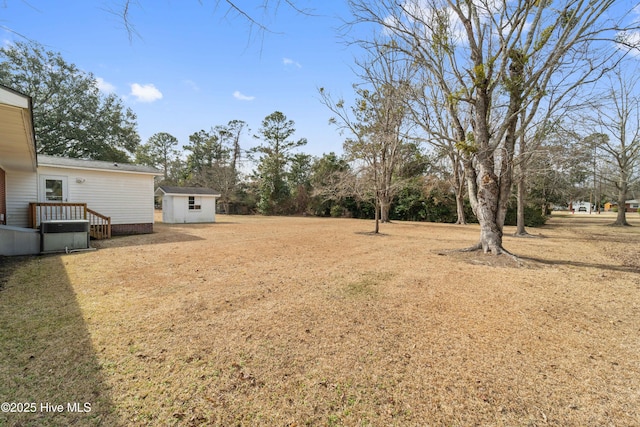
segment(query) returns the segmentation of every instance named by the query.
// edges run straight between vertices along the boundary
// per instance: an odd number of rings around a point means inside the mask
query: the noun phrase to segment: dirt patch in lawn
[[[108,393],[109,410],[94,409],[94,420],[115,420],[123,425],[386,425],[497,425],[616,426],[635,425],[640,418],[640,364],[640,266],[637,247],[640,228],[606,228],[607,219],[579,216],[554,217],[537,240],[505,236],[505,247],[522,258],[520,267],[507,258],[449,252],[476,243],[479,227],[403,222],[382,225],[383,236],[370,235],[372,221],[341,219],[219,216],[216,225],[167,225],[157,222],[153,235],[121,237],[95,243],[99,251],[58,256],[73,293],[99,367],[99,381]],[[10,280],[0,299],[21,285]]]

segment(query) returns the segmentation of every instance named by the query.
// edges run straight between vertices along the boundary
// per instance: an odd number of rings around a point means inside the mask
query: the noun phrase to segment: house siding
[[[131,230],[135,233],[143,232],[134,230],[150,230],[144,232],[152,232],[154,219],[154,179],[152,175],[121,172],[108,172],[97,170],[89,170],[47,166],[41,165],[38,169],[38,175],[50,175],[67,176],[68,182],[68,202],[87,203],[87,207],[111,218],[113,227],[112,232],[116,234],[131,234],[115,230],[127,230],[119,225],[132,225]],[[141,224],[147,224],[144,228]]]
[[[38,200],[37,185],[37,175],[33,172],[26,172],[12,171],[5,174],[6,204],[6,224],[11,226],[20,227],[29,227],[29,221],[28,210],[30,202],[35,202]]]
[[[5,171],[0,167],[0,224],[6,224],[6,196]]]

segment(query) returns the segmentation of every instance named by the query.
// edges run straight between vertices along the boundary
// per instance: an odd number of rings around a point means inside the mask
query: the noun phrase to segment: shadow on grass
[[[380,232],[376,233],[373,231],[356,231],[358,232],[354,232],[354,234],[359,235],[369,236],[378,237],[385,237],[389,235],[386,233]]]
[[[640,274],[640,268],[633,266],[625,266],[606,264],[584,262],[568,260],[552,260],[523,256],[519,256],[519,259],[536,263],[555,266],[562,265],[583,268],[594,268],[604,270],[618,271],[622,272]]]
[[[214,227],[219,227],[227,225],[233,225],[240,224],[240,222],[234,221],[225,220],[221,220],[217,218],[215,222],[197,223],[170,224],[161,223],[163,226],[170,227],[185,227],[195,229],[204,229]],[[155,224],[158,225],[158,223]]]
[[[101,366],[92,344],[91,338],[73,289],[64,269],[60,256],[7,258],[1,260],[5,283],[0,290],[0,402],[14,403],[0,412],[0,425],[15,426],[69,426],[120,425],[119,419],[114,407],[108,388],[101,372]]]
[[[108,248],[131,247],[136,246],[186,242],[204,240],[203,238],[189,233],[184,225],[176,226],[163,225],[159,226],[156,224],[154,232],[150,234],[143,234],[131,235],[115,236],[110,239],[100,240],[92,240],[91,246],[98,249]]]

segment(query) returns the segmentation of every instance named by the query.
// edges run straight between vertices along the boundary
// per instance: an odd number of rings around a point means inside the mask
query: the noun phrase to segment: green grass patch
[[[3,287],[0,293],[0,399],[13,405],[9,410],[0,412],[0,425],[42,426],[67,426],[118,425],[117,418],[113,412],[108,391],[103,382],[98,362],[80,309],[59,256],[27,259],[3,260],[14,265],[8,268],[11,274],[5,274]]]
[[[379,286],[385,283],[394,276],[393,274],[388,272],[364,272],[358,280],[347,283],[345,287],[345,293],[350,296],[354,297],[367,296],[373,296],[377,295]]]

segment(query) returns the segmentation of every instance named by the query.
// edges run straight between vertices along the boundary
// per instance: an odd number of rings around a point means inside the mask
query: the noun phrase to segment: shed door
[[[65,176],[40,175],[40,202],[57,202],[59,203],[68,201],[68,184],[67,177]]]

